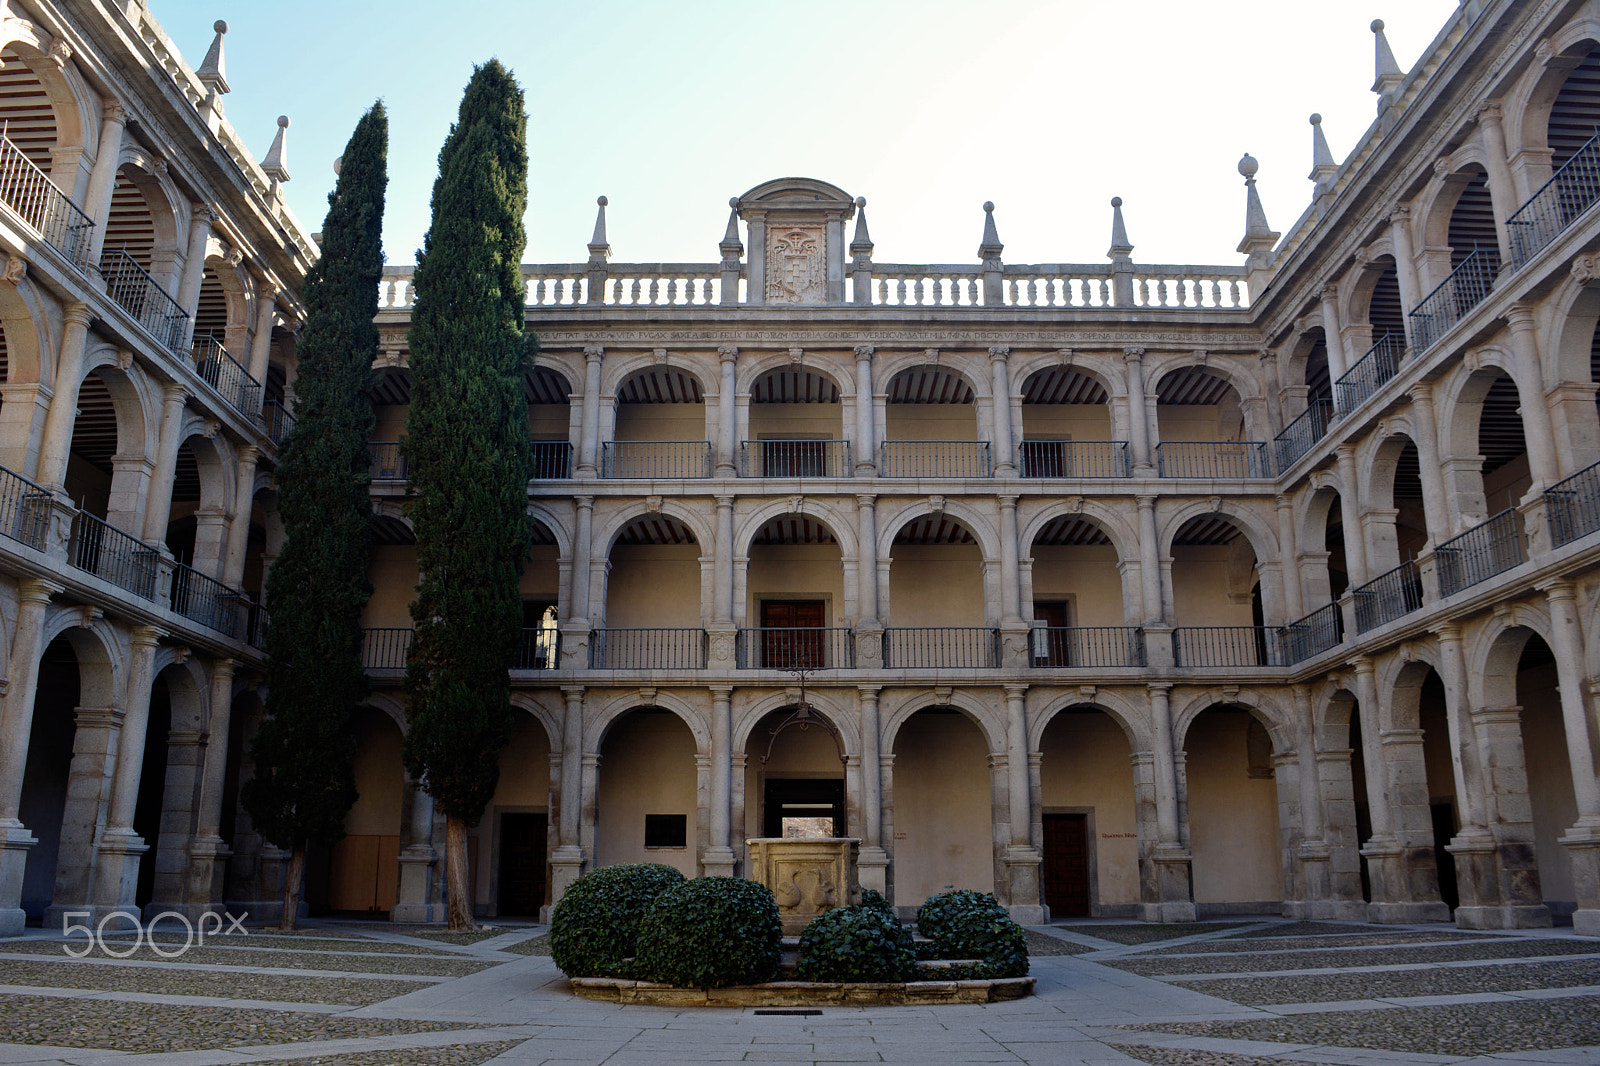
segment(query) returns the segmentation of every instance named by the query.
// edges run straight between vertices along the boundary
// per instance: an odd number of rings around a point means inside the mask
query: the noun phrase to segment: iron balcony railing
[[[1156,448],[1158,476],[1168,478],[1242,479],[1272,477],[1270,457],[1265,444],[1260,442],[1198,441],[1161,442]]]
[[[142,266],[122,249],[103,251],[100,268],[106,282],[108,296],[138,322],[164,347],[176,354],[182,355],[187,336],[188,315]]]
[[[1333,386],[1338,410],[1344,413],[1352,412],[1374,394],[1380,387],[1394,376],[1405,353],[1405,335],[1391,332],[1383,335],[1373,345]]]
[[[267,631],[270,623],[269,613],[263,605],[254,601],[247,601],[246,606],[248,615],[246,640],[252,646],[258,649],[264,649]]]
[[[589,655],[589,668],[618,670],[639,669],[705,669],[707,642],[704,630],[697,628],[624,628],[594,630],[591,636]]]
[[[274,444],[281,446],[287,438],[296,423],[295,418],[282,403],[275,400],[266,400],[258,419],[265,433]]]
[[[1334,417],[1333,400],[1324,398],[1311,401],[1305,412],[1293,420],[1273,442],[1278,471],[1285,471],[1324,437]]]
[[[1000,660],[1000,632],[997,628],[977,627],[932,627],[928,628],[887,628],[883,634],[883,661],[885,667],[921,669],[967,669],[998,668]]]
[[[712,455],[710,442],[704,441],[642,441],[638,442],[607,442],[603,444],[602,477],[621,479],[697,479],[712,477]]]
[[[811,439],[741,441],[739,475],[746,478],[773,477],[850,477],[852,473],[850,445],[848,441]]]
[[[7,129],[0,133],[0,199],[76,267],[83,270],[93,228],[93,220],[64,193],[9,137]]]
[[[1600,463],[1596,463],[1574,474],[1546,490],[1545,497],[1554,547],[1559,547],[1600,528]]]
[[[1281,633],[1284,661],[1286,665],[1293,665],[1338,646],[1344,639],[1343,615],[1337,603],[1330,603],[1283,627]]]
[[[954,478],[988,478],[992,473],[990,445],[986,442],[950,441],[922,441],[901,440],[884,442],[881,447],[880,477]]]
[[[80,511],[74,519],[70,559],[76,568],[95,575],[142,598],[154,600],[156,591],[159,551],[93,515]]]
[[[1536,192],[1506,221],[1513,269],[1520,269],[1538,252],[1549,244],[1600,198],[1600,132],[1587,142]]]
[[[1438,546],[1436,552],[1441,596],[1447,596],[1497,575],[1526,561],[1526,546],[1516,510],[1508,508]]]
[[[4,467],[0,467],[0,534],[43,552],[53,504],[53,496],[41,487]]]
[[[194,339],[193,354],[200,376],[241,413],[252,415],[256,409],[256,396],[261,387],[241,364],[236,361],[213,333]]]
[[[402,482],[408,479],[408,462],[402,454],[399,442],[380,442],[374,441],[368,443],[370,462],[370,477],[373,482]]]
[[[532,480],[564,480],[570,478],[572,447],[568,441],[538,441],[531,444],[531,455],[533,469]]]
[[[1034,668],[1142,667],[1146,665],[1145,647],[1142,627],[1036,627],[1031,630],[1030,661]]]
[[[739,629],[737,636],[737,664],[739,669],[807,670],[854,669],[854,635],[849,628],[833,627],[766,627]]]
[[[1499,267],[1498,254],[1492,250],[1476,249],[1408,315],[1412,324],[1412,337],[1418,352],[1426,350],[1458,322],[1490,293]]]
[[[553,627],[529,627],[522,628],[514,670],[556,670],[559,664],[560,631]]]
[[[362,661],[363,669],[371,671],[400,671],[406,668],[407,655],[414,636],[414,628],[368,628],[363,630]]]
[[[1414,560],[1408,561],[1352,590],[1357,631],[1364,633],[1419,609],[1423,603],[1422,586],[1419,572]]]
[[[185,564],[174,564],[170,581],[170,604],[173,611],[191,620],[231,637],[242,638],[241,624],[241,606],[248,600],[243,594]]]
[[[1126,478],[1132,475],[1127,442],[1113,441],[1024,440],[1019,449],[1020,475],[1026,478],[1074,478],[1097,479]]]
[[[1211,668],[1284,666],[1283,652],[1276,629],[1264,626],[1213,626],[1209,627],[1178,627],[1173,630],[1174,665],[1187,668]]]

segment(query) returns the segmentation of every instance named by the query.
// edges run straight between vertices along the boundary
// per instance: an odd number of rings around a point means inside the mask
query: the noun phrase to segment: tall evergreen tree
[[[383,260],[381,237],[386,185],[387,115],[379,101],[359,121],[345,149],[323,229],[321,256],[308,272],[304,294],[308,314],[298,350],[297,421],[281,450],[277,478],[286,540],[270,574],[266,718],[251,747],[256,775],[243,787],[241,799],[261,834],[291,854],[281,927],[294,927],[307,844],[339,840],[345,815],[357,797],[353,771],[356,743],[351,721],[369,692],[361,655],[361,614],[372,592],[368,571],[371,552],[368,443],[375,421],[370,398],[372,367],[379,343],[375,319]]]
[[[402,449],[408,461],[419,572],[418,598],[410,607],[417,628],[408,663],[411,725],[403,750],[408,771],[422,782],[445,817],[449,928],[474,927],[468,888],[466,830],[480,818],[498,783],[497,754],[507,741],[511,718],[509,674],[523,622],[518,587],[530,540],[526,498],[532,458],[522,377],[525,343],[524,286],[521,274],[528,167],[523,93],[505,67],[493,60],[475,69],[439,158],[439,174],[433,187],[431,224],[418,258],[409,342],[413,392]]]

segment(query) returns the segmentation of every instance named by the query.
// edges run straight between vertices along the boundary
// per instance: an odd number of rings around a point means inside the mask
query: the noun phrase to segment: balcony
[[[530,627],[522,629],[518,645],[517,657],[511,669],[545,671],[557,669],[559,665],[560,633],[558,629],[542,627]]]
[[[142,326],[161,346],[178,355],[188,355],[182,350],[187,337],[188,315],[167,292],[137,262],[123,250],[108,250],[103,253],[100,268],[107,285],[107,295]]]
[[[706,664],[706,634],[701,628],[629,628],[625,629],[599,629],[592,632],[589,653],[589,669],[616,670],[704,669]]]
[[[1019,447],[1020,475],[1026,478],[1068,478],[1101,479],[1124,478],[1132,476],[1127,442],[1114,441],[1024,440]]]
[[[373,482],[405,482],[408,477],[408,462],[402,454],[398,442],[368,442],[370,465],[370,477]]]
[[[1435,550],[1441,595],[1446,597],[1515,567],[1527,560],[1526,547],[1516,510],[1509,508],[1500,512],[1478,525],[1439,545]]]
[[[989,478],[992,474],[990,445],[986,442],[968,441],[931,441],[899,440],[884,442],[881,447],[879,472],[881,477],[906,478]]]
[[[1600,528],[1600,463],[1595,463],[1553,486],[1544,493],[1551,527],[1553,546],[1560,547]]]
[[[855,664],[853,631],[849,628],[835,627],[798,627],[786,628],[768,627],[740,629],[737,635],[737,663],[739,669],[763,669],[787,671],[853,669]]]
[[[1343,615],[1337,603],[1331,603],[1283,627],[1280,632],[1284,664],[1291,666],[1338,646],[1344,639]]]
[[[1423,603],[1422,586],[1418,569],[1413,559],[1408,561],[1352,590],[1357,631],[1364,633],[1420,609]]]
[[[531,444],[532,473],[531,478],[535,480],[564,480],[570,478],[572,447],[568,441],[536,441]]]
[[[1175,665],[1181,668],[1242,668],[1284,665],[1283,654],[1277,632],[1269,626],[1214,626],[1210,627],[1178,627],[1173,630],[1173,648]]]
[[[1257,442],[1205,441],[1160,442],[1156,448],[1158,476],[1165,478],[1200,479],[1240,479],[1267,478],[1272,476],[1270,458],[1265,444]]]
[[[368,628],[363,630],[362,665],[366,671],[403,671],[406,667],[406,658],[414,636],[413,628]]]
[[[1507,220],[1512,268],[1519,269],[1590,208],[1600,196],[1600,134],[1584,144],[1542,187]]]
[[[1386,333],[1342,376],[1333,384],[1338,410],[1343,413],[1351,412],[1373,395],[1380,387],[1394,376],[1405,353],[1405,340],[1402,334]]]
[[[1447,332],[1490,293],[1499,268],[1498,255],[1493,251],[1476,249],[1408,315],[1412,324],[1412,336],[1418,352],[1424,351]]]
[[[169,585],[169,603],[173,611],[195,622],[232,637],[243,639],[241,607],[249,603],[248,598],[238,591],[182,563],[174,564]]]
[[[281,447],[296,424],[296,420],[284,405],[275,400],[267,400],[258,417],[258,421],[266,435],[276,445]]]
[[[51,494],[36,484],[0,466],[0,534],[41,552],[45,550],[45,539],[53,506]]]
[[[700,479],[712,477],[712,446],[706,441],[650,441],[628,442],[605,442],[603,446],[601,477],[609,479]]]
[[[239,412],[252,417],[256,410],[256,396],[261,387],[231,355],[214,335],[208,334],[193,341],[193,355],[200,376]]]
[[[1335,416],[1333,401],[1329,399],[1317,399],[1310,403],[1306,411],[1292,421],[1281,435],[1274,439],[1274,448],[1278,471],[1285,471],[1326,435],[1328,428]]]
[[[852,476],[850,442],[837,440],[804,439],[741,441],[739,475],[744,478],[787,477],[839,478]]]
[[[147,600],[155,600],[160,555],[158,550],[92,515],[80,511],[74,519],[69,559],[75,567]]]
[[[84,269],[93,226],[93,220],[52,182],[50,178],[36,165],[4,134],[0,132],[0,199],[47,242],[80,270]]]
[[[940,627],[936,628],[887,628],[883,634],[883,659],[885,668],[942,670],[949,669],[987,669],[999,667],[1000,657],[1000,635],[998,629],[983,627]]]
[[[1142,667],[1147,665],[1142,627],[1036,627],[1031,630],[1031,665],[1036,668],[1095,668]]]

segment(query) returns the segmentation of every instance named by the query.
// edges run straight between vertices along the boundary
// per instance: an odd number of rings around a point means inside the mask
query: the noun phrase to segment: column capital
[[[875,507],[876,494],[872,493],[860,493],[855,496],[858,507]]]
[[[993,345],[988,348],[988,353],[991,363],[996,362],[1005,362],[1008,358],[1010,351],[1010,347],[1006,345]]]
[[[247,466],[252,467],[256,465],[260,456],[260,448],[253,444],[242,444],[238,450],[239,460],[241,468]]]
[[[164,402],[168,405],[185,403],[189,395],[188,389],[180,382],[173,381],[163,385],[163,394]]]
[[[1527,302],[1519,301],[1510,305],[1504,313],[1509,326],[1515,331],[1534,330],[1534,317],[1533,306]]]
[[[24,604],[47,604],[52,596],[64,592],[65,588],[61,585],[35,578],[21,580],[18,585],[20,601]]]
[[[583,351],[586,361],[592,363],[600,363],[603,359],[605,351],[604,346],[594,345],[588,345],[583,347]]]
[[[1321,289],[1319,295],[1324,302],[1336,302],[1339,294],[1339,288],[1336,282],[1329,281]]]
[[[581,510],[587,510],[592,509],[596,498],[592,495],[579,495],[573,497],[575,505]]]
[[[1458,643],[1462,640],[1462,633],[1459,624],[1453,621],[1447,621],[1439,624],[1434,628],[1434,634],[1441,644]]]
[[[1024,699],[1030,685],[1026,683],[1009,683],[1004,686],[1004,690],[1008,699]]]
[[[1157,497],[1152,494],[1140,494],[1135,496],[1137,505],[1140,510],[1153,510]]]
[[[1142,346],[1125,346],[1122,351],[1123,357],[1126,362],[1136,362],[1141,361],[1147,350]]]
[[[867,684],[857,686],[859,697],[863,699],[867,699],[876,700],[881,692],[883,685]]]
[[[1019,498],[1019,494],[1000,494],[997,498],[1002,509],[1013,509],[1017,506]]]
[[[1159,695],[1166,697],[1174,686],[1171,682],[1156,682],[1147,684],[1148,691],[1152,696]]]
[[[237,660],[230,658],[219,658],[214,661],[212,666],[213,676],[213,682],[225,677],[231,680],[235,673],[238,664]]]
[[[1501,126],[1503,118],[1503,110],[1501,104],[1497,101],[1490,101],[1482,106],[1478,111],[1476,116],[1479,122],[1484,125],[1497,127]]]
[[[1575,590],[1570,580],[1566,576],[1535,582],[1535,588],[1544,593],[1551,602],[1561,601],[1571,601],[1575,599]]]
[[[579,685],[561,686],[561,691],[568,702],[582,699],[586,691],[585,686]]]
[[[103,107],[103,123],[110,125],[125,126],[129,117],[127,109],[115,101],[108,101]]]
[[[870,360],[874,353],[875,349],[873,345],[856,345],[854,348],[854,353],[858,362],[864,360]]]
[[[144,647],[154,648],[160,640],[168,635],[166,631],[151,626],[137,626],[132,629],[130,641],[135,648]]]
[[[1358,675],[1366,675],[1370,677],[1375,674],[1375,665],[1371,657],[1363,655],[1356,657],[1349,662]],[[1375,713],[1377,708],[1372,709]]]
[[[735,345],[719,345],[717,350],[722,363],[726,364],[736,362],[739,352],[739,348]]]
[[[1276,494],[1275,501],[1276,507],[1281,510],[1284,509],[1292,509],[1294,502],[1291,495],[1284,493]]]
[[[1356,456],[1356,449],[1354,444],[1348,441],[1341,441],[1335,448],[1336,459],[1341,462],[1348,461],[1353,463]]]
[[[736,497],[731,494],[726,495],[717,495],[714,497],[716,505],[719,510],[724,508],[731,509],[734,503]]]
[[[75,301],[68,304],[64,311],[64,321],[69,324],[86,326],[92,319],[92,312],[87,304]]]
[[[1431,403],[1432,397],[1432,384],[1425,381],[1418,381],[1409,389],[1413,403],[1424,402]]]
[[[191,205],[191,218],[193,222],[204,225],[208,228],[220,220],[220,215],[206,203]]]
[[[1389,213],[1387,217],[1389,222],[1393,225],[1403,225],[1409,222],[1410,218],[1410,207],[1406,204],[1397,204]]]

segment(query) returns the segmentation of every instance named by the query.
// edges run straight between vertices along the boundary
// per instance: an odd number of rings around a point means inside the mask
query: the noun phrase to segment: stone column
[[[583,712],[584,688],[578,687],[563,687],[565,707],[561,741],[562,758],[560,776],[559,842],[551,857],[552,875],[552,903],[558,902],[576,879],[581,875],[585,857],[581,843],[581,814],[584,798],[582,786],[583,772]]]
[[[1355,661],[1357,696],[1362,738],[1362,754],[1372,836],[1359,851],[1367,859],[1372,898],[1372,917],[1381,921],[1377,908],[1398,906],[1404,897],[1400,874],[1400,845],[1394,831],[1389,797],[1387,764],[1382,743],[1382,726],[1373,662],[1363,656]]]
[[[1401,203],[1389,213],[1390,232],[1397,269],[1397,281],[1402,307],[1404,328],[1409,338],[1410,326],[1409,312],[1416,308],[1421,299],[1420,282],[1417,273],[1410,224],[1410,207]]]
[[[874,348],[869,345],[859,345],[854,348],[856,363],[856,401],[855,405],[856,425],[856,453],[854,457],[854,474],[858,477],[876,477],[876,431],[874,415],[874,393],[872,359]]]
[[[576,477],[583,479],[592,479],[599,476],[600,451],[599,440],[601,369],[605,349],[600,346],[585,346],[584,351],[586,361],[584,390],[581,411],[581,440]],[[575,569],[575,573],[584,573]]]
[[[101,833],[94,902],[98,911],[134,908],[141,856],[150,849],[134,831],[133,822],[145,750],[149,707],[154,678],[154,659],[163,631],[148,627],[137,627],[131,632],[132,656],[124,702],[126,712],[117,755],[115,776],[105,830]]]
[[[1001,556],[999,561],[1000,573],[1000,602],[999,620],[1002,636],[1002,665],[1024,669],[1028,667],[1030,660],[1029,638],[1030,628],[1020,609],[1021,576],[1019,563],[1018,540],[1017,496],[1003,495],[999,497]]]
[[[1142,918],[1147,921],[1176,922],[1194,921],[1196,916],[1191,887],[1191,857],[1180,836],[1178,773],[1174,747],[1169,697],[1171,684],[1148,685],[1151,710],[1153,749],[1152,754],[1157,823],[1157,841],[1152,853],[1156,876],[1158,903],[1141,905]]]
[[[181,436],[184,408],[188,393],[182,385],[174,382],[165,385],[163,395],[163,406],[156,464],[152,480],[154,491],[147,507],[143,538],[148,544],[159,545],[164,543],[171,510],[171,501],[178,451],[182,443]]]
[[[1155,473],[1150,447],[1150,434],[1142,362],[1145,351],[1143,347],[1130,346],[1123,349],[1127,378],[1127,396],[1130,448],[1134,477],[1154,477]]]
[[[716,496],[716,523],[712,563],[712,620],[708,626],[710,666],[714,669],[733,669],[737,663],[735,655],[737,628],[733,617],[735,572],[733,538],[733,495]]]
[[[1511,262],[1511,250],[1507,220],[1517,210],[1519,203],[1518,193],[1509,167],[1500,104],[1492,101],[1478,111],[1493,216],[1501,265],[1508,267]]]
[[[1454,532],[1443,474],[1439,460],[1435,414],[1432,398],[1432,386],[1426,382],[1419,382],[1410,389],[1413,427],[1419,462],[1425,521],[1428,528],[1429,541],[1436,544],[1450,538]]]
[[[731,686],[712,686],[712,729],[710,767],[709,843],[700,860],[704,876],[734,876],[736,859],[731,843],[730,826],[732,781]]]
[[[47,417],[52,394],[49,387],[39,382],[0,384],[0,447],[0,464],[27,476],[36,478],[39,450],[43,435],[43,424]]]
[[[52,901],[46,910],[43,923],[46,930],[62,930],[65,912],[86,910],[92,897],[95,839],[109,794],[123,712],[119,707],[94,708],[78,707],[75,711],[73,750],[61,827]]]
[[[196,803],[201,785],[205,735],[198,729],[172,728],[166,738],[166,768],[161,780],[162,796],[158,835],[149,861],[153,872],[152,900],[143,907],[145,916],[153,917],[167,911],[185,911],[191,870],[190,851],[195,839]]]
[[[1331,880],[1331,849],[1324,836],[1319,767],[1316,751],[1315,724],[1307,690],[1303,685],[1294,688],[1298,795],[1301,835],[1297,856],[1301,869],[1304,889],[1301,901],[1286,901],[1285,916],[1306,919],[1329,918],[1334,916]]]
[[[1164,624],[1163,601],[1161,582],[1161,567],[1155,513],[1156,496],[1150,495],[1138,495],[1137,500],[1139,524],[1139,544],[1142,600],[1144,621],[1147,626]]]
[[[1519,302],[1509,307],[1506,316],[1510,328],[1513,353],[1530,378],[1526,385],[1518,383],[1520,407],[1532,483],[1529,496],[1541,497],[1543,490],[1561,478],[1555,453],[1554,440],[1549,411],[1545,400],[1535,322],[1531,305]]]
[[[1289,621],[1298,620],[1306,614],[1300,573],[1293,561],[1298,558],[1294,520],[1293,500],[1290,496],[1280,494],[1276,498],[1280,556],[1285,562],[1282,572],[1285,608]]]
[[[858,617],[856,624],[856,652],[857,666],[864,668],[881,661],[882,646],[883,618],[880,611],[879,566],[878,562],[875,507],[875,496],[868,494],[856,495],[858,510],[858,557],[857,561]]]
[[[229,525],[225,557],[221,577],[222,582],[232,588],[238,588],[245,568],[248,536],[253,506],[255,471],[260,452],[253,444],[240,447],[233,515]]]
[[[231,727],[231,713],[236,663],[233,659],[219,659],[213,665],[209,719],[204,746],[203,766],[194,839],[189,849],[189,879],[184,910],[193,921],[206,911],[220,911],[223,903],[223,885],[227,859],[233,854],[219,834]]]
[[[863,842],[858,855],[858,870],[860,886],[887,895],[887,869],[889,860],[883,845],[883,813],[879,700],[880,687],[873,685],[858,686],[858,703],[860,723],[860,760]]]
[[[188,248],[177,292],[176,300],[180,309],[188,316],[185,326],[184,348],[193,336],[195,327],[194,319],[203,282],[206,249],[212,226],[220,217],[208,206],[201,203],[192,207]]]
[[[1577,821],[1558,842],[1567,847],[1572,864],[1577,906],[1573,919],[1575,932],[1584,936],[1600,936],[1600,785],[1597,781],[1590,729],[1592,716],[1581,679],[1586,658],[1573,587],[1568,581],[1558,580],[1539,585],[1549,599],[1552,617],[1551,646],[1557,662],[1559,691],[1578,815]]]
[[[988,348],[992,379],[993,446],[994,452],[995,474],[1000,477],[1015,477],[1017,472],[1015,464],[1010,401],[1009,346],[998,345]]]
[[[1321,308],[1330,377],[1335,382],[1344,375],[1348,367],[1342,343],[1342,331],[1340,327],[1338,311],[1338,290],[1336,285],[1328,284],[1321,291]]]
[[[736,419],[737,404],[736,363],[739,349],[731,344],[718,347],[720,359],[720,374],[718,413],[718,437],[715,466],[716,476],[730,478],[738,476],[737,464],[739,444],[737,440]]]
[[[63,494],[80,387],[84,374],[85,351],[88,326],[92,316],[87,304],[73,302],[65,310],[61,345],[58,357],[51,402],[46,414],[38,467],[38,481],[46,488]]]
[[[401,851],[399,858],[399,886],[396,903],[391,911],[391,920],[396,923],[431,923],[447,920],[446,908],[440,895],[434,891],[434,870],[438,855],[432,845],[434,800],[424,788],[412,781],[411,818],[409,843]],[[548,915],[541,914],[541,920],[548,920]]]
[[[40,660],[44,649],[44,624],[51,596],[63,591],[62,587],[35,579],[23,579],[18,585],[19,603],[9,660],[11,670],[0,711],[0,937],[21,935],[27,917],[20,906],[27,853],[37,841],[19,820],[20,800],[27,759]]]
[[[93,220],[86,259],[93,274],[98,275],[107,227],[121,147],[128,113],[118,102],[110,101],[104,105],[99,145],[85,196],[84,207]]]
[[[1348,443],[1342,443],[1336,447],[1337,468],[1341,482],[1339,496],[1344,531],[1346,563],[1350,587],[1354,588],[1365,584],[1372,576],[1368,569],[1364,531],[1359,496],[1362,483],[1358,478],[1354,446]]]
[[[1007,706],[1006,746],[1009,840],[1002,861],[1005,872],[1007,909],[1014,919],[1024,925],[1042,924],[1048,920],[1042,900],[1041,869],[1042,853],[1033,846],[1030,833],[1032,818],[1029,772],[1029,748],[1025,702],[1028,685],[1013,684],[1005,686]]]
[[[255,392],[258,413],[265,400],[265,386],[270,366],[272,334],[276,310],[276,292],[263,280],[257,279],[256,319],[249,355],[249,375],[262,387]]]

